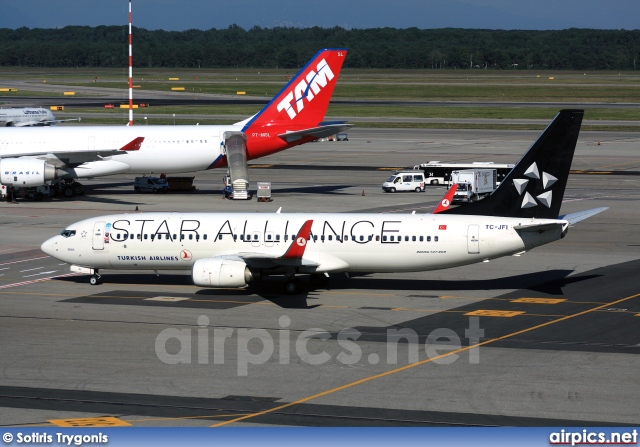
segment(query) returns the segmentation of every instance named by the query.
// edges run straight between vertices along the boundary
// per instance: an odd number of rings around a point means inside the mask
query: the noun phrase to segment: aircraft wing
[[[57,151],[53,152],[37,151],[29,152],[28,150],[18,153],[10,154],[3,154],[0,158],[35,158],[44,160],[57,167],[75,167],[87,162],[98,161],[106,157],[129,151],[135,151],[139,150],[145,137],[137,137],[125,145],[118,149],[105,149],[93,150],[75,151],[71,150],[67,151]]]
[[[328,137],[351,128],[353,125],[345,123],[331,123],[329,124],[321,125],[317,127],[296,131],[287,132],[277,135],[288,143],[301,139],[305,137],[322,138]]]

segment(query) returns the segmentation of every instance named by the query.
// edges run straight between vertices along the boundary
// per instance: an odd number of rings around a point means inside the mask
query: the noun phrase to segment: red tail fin
[[[453,184],[450,188],[446,193],[441,201],[432,212],[432,215],[443,211],[449,209],[450,206],[453,199],[454,194],[459,184]]]
[[[304,224],[298,233],[296,237],[292,242],[288,250],[280,259],[300,259],[303,255],[307,244],[309,240],[313,220],[307,220]]]
[[[291,80],[272,100],[267,106],[247,123],[243,131],[249,135],[257,129],[266,126],[281,125],[287,127],[287,130],[294,130],[317,126],[323,120],[331,98],[347,53],[347,49],[325,49],[318,52]]]

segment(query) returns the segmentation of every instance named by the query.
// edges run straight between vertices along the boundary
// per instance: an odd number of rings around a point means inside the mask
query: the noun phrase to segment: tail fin
[[[250,133],[252,129],[268,126],[286,127],[286,130],[298,130],[318,126],[323,120],[334,90],[340,72],[347,53],[347,49],[323,49],[318,52],[263,109],[248,121],[243,129],[244,133]]]
[[[450,209],[450,206],[453,200],[454,194],[458,187],[458,184],[453,184],[445,194],[442,199],[438,204],[432,211],[432,214],[436,214]]]
[[[562,110],[501,183],[499,187],[488,197],[480,201],[460,206],[443,212],[449,214],[482,215],[508,217],[541,218],[557,219],[564,194],[584,112],[583,110]]]

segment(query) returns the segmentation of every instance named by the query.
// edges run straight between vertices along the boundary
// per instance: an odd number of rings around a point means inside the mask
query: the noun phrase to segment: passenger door
[[[104,250],[104,244],[105,236],[104,231],[105,221],[99,221],[94,224],[93,234],[92,239],[92,244],[93,250]]]

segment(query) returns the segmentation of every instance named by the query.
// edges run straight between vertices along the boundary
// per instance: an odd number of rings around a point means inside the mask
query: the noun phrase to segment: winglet
[[[440,213],[442,211],[449,209],[452,202],[455,191],[457,190],[458,184],[453,184],[450,188],[446,193],[440,203],[436,206],[432,212],[432,214]]]
[[[301,259],[304,253],[307,244],[309,240],[313,220],[307,220],[302,227],[286,252],[282,255],[280,259]]]
[[[142,144],[144,140],[144,137],[138,137],[128,143],[118,150],[123,151],[136,151],[140,149]]]

